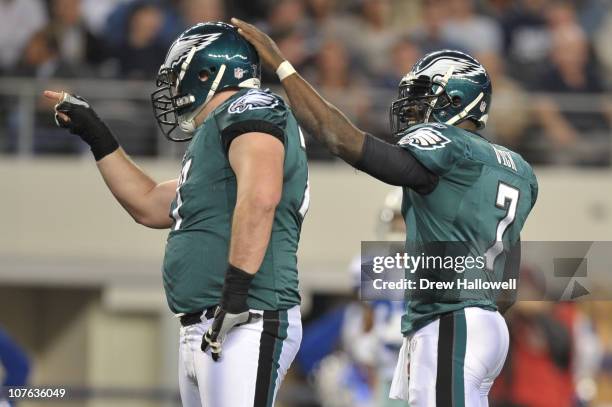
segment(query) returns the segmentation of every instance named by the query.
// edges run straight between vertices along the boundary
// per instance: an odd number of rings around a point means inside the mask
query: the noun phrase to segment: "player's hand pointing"
[[[270,37],[254,26],[236,18],[232,18],[231,21],[238,29],[239,34],[241,35],[255,47],[264,65],[273,72],[275,72],[279,66],[285,59],[275,42]]]
[[[257,321],[262,317],[261,315],[247,311],[236,314],[227,312],[219,306],[215,312],[214,320],[211,327],[204,335],[203,338],[201,348],[204,353],[210,346],[212,359],[216,362],[221,358],[222,346],[228,332],[234,327]]]
[[[84,98],[64,92],[57,92],[46,90],[43,95],[49,99],[56,102],[54,109],[55,113],[55,121],[58,126],[67,129],[72,133],[77,135],[90,146],[96,160],[97,161],[118,149],[119,145],[117,141],[107,126],[99,117]]]

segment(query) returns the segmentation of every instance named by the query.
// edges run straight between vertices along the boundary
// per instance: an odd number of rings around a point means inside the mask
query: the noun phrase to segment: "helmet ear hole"
[[[451,103],[453,107],[460,107],[462,104],[462,98],[459,96],[456,95],[451,98]]]
[[[199,72],[198,76],[201,82],[205,82],[209,79],[210,75],[210,73],[208,70],[204,69]]]

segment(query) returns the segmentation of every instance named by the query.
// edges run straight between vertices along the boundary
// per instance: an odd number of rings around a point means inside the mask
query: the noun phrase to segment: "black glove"
[[[119,144],[108,127],[98,116],[86,100],[79,96],[64,93],[62,99],[55,107],[55,122],[60,127],[69,129],[70,132],[77,135],[90,146],[96,162],[119,148]],[[65,121],[59,116],[57,112],[65,113],[71,120]]]
[[[257,321],[263,317],[259,314],[250,312],[247,303],[248,291],[251,282],[254,276],[229,264],[225,279],[221,301],[215,312],[214,320],[211,327],[203,336],[201,347],[202,351],[206,351],[210,345],[212,358],[215,362],[219,360],[221,356],[223,342],[228,332],[234,327]]]

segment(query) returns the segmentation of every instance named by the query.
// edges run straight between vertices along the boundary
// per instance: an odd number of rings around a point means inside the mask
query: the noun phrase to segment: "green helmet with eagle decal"
[[[171,45],[157,76],[157,89],[151,96],[155,118],[165,136],[174,141],[186,141],[191,139],[196,129],[195,118],[216,93],[229,88],[259,88],[261,68],[258,55],[254,47],[239,34],[234,26],[220,22],[198,23],[185,31]],[[170,134],[179,127],[187,136],[176,137]]]
[[[490,107],[492,94],[491,80],[483,65],[470,55],[459,51],[451,50],[443,50],[429,53],[416,62],[409,73],[400,80],[398,99],[393,102],[390,109],[390,119],[392,131],[397,137],[406,129],[419,123],[437,122],[451,125],[455,125],[467,120],[473,121],[478,129],[484,128],[486,124]]]

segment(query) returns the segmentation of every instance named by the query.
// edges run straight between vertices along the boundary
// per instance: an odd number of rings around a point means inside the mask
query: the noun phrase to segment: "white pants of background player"
[[[288,310],[280,311],[265,311],[251,310],[251,312],[262,314],[263,318],[256,322],[233,328],[229,333],[223,345],[221,359],[217,362],[213,361],[209,350],[205,353],[201,351],[202,335],[208,330],[213,320],[202,317],[203,322],[181,328],[179,352],[179,384],[182,403],[184,407],[264,407],[273,406],[278,389],[299,348],[302,335],[301,317],[298,305]]]
[[[509,335],[505,321],[499,313],[474,307],[470,307],[456,312],[443,315],[437,320],[420,329],[412,335],[405,338],[401,349],[390,392],[390,398],[408,400],[411,407],[488,407],[488,394],[494,380],[499,374],[504,364],[509,344]]]

